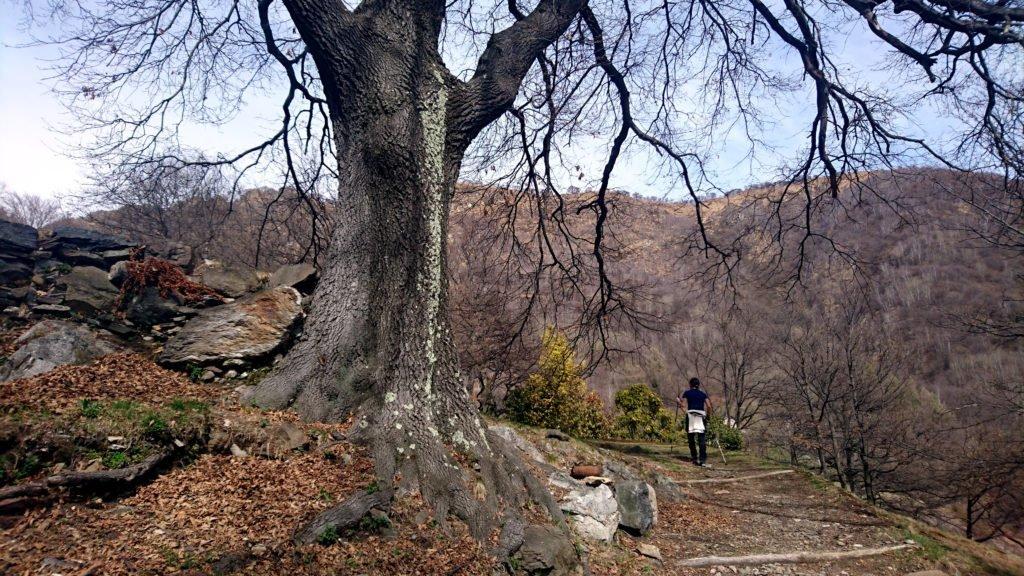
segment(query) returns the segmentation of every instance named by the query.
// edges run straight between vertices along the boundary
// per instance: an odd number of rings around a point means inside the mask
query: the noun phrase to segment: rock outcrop
[[[658,511],[656,493],[654,488],[645,482],[641,481],[626,481],[615,484],[615,495],[618,505],[618,511],[620,515],[619,524],[624,528],[634,533],[643,534],[647,533],[657,522]]]
[[[521,573],[531,576],[565,576],[576,574],[578,565],[578,558],[573,544],[565,534],[556,527],[549,526],[529,525],[524,532],[524,541],[517,554],[517,564]]]
[[[260,280],[256,273],[251,270],[228,265],[214,261],[205,261],[196,268],[194,275],[195,280],[211,288],[222,295],[233,298],[241,297],[248,293],[256,291],[260,285]]]
[[[561,509],[570,515],[570,524],[579,536],[585,539],[607,542],[611,541],[620,522],[620,515],[615,497],[611,489],[605,483],[593,488],[587,487],[572,491],[564,498],[560,504]]]
[[[54,259],[73,265],[93,266],[106,269],[115,262],[129,258],[132,249],[137,248],[136,244],[124,238],[83,228],[67,226],[58,226],[40,240],[39,246],[40,250],[49,252]]]
[[[318,279],[316,270],[312,265],[304,263],[287,265],[281,267],[270,276],[267,284],[268,287],[287,286],[294,288],[305,294],[311,294],[315,287]]]
[[[38,239],[36,230],[30,226],[12,222],[0,220],[0,284],[13,287],[28,285],[31,280],[33,273],[34,261],[32,257],[38,246]]]
[[[0,381],[6,381],[29,377],[46,372],[60,366],[70,364],[84,364],[98,357],[118,351],[118,347],[102,339],[94,332],[80,324],[54,320],[45,320],[38,323],[15,341],[20,346],[10,357],[0,371]]]
[[[190,364],[205,365],[222,363],[229,360],[241,360],[250,361],[265,357],[278,349],[290,338],[292,328],[302,315],[301,296],[295,289],[288,287],[275,287],[246,297],[225,305],[203,310],[187,322],[167,342],[159,358],[160,363],[179,366]]]

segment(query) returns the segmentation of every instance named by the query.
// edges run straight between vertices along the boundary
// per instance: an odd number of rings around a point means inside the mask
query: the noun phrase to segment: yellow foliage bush
[[[576,363],[574,351],[565,336],[553,328],[547,328],[544,334],[538,371],[531,374],[523,385],[510,391],[506,403],[509,417],[515,421],[529,425],[548,428],[556,428],[575,437],[595,438],[606,436],[611,424],[600,397],[588,388],[582,376],[582,367]]]

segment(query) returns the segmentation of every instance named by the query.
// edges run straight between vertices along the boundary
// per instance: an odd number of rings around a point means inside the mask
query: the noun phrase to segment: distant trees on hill
[[[18,193],[11,189],[4,183],[0,182],[0,218],[10,221],[28,225],[36,228],[40,228],[50,224],[64,217],[64,212],[61,202],[58,198],[46,198],[35,195]]]

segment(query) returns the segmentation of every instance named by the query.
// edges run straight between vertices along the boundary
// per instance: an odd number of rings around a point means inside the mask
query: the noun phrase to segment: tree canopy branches
[[[465,151],[461,178],[516,194],[507,221],[530,216],[536,233],[527,238],[501,227],[511,266],[526,266],[536,274],[561,273],[581,303],[581,316],[605,348],[612,321],[648,328],[655,322],[638,313],[637,292],[608,269],[608,193],[625,158],[647,158],[665,188],[690,197],[698,220],[688,246],[708,260],[709,276],[727,280],[744,255],[706,230],[704,197],[723,192],[716,158],[726,146],[745,150],[751,168],[767,162],[782,183],[760,225],[777,241],[767,249],[793,284],[804,280],[806,252],[816,244],[854,260],[812,223],[814,213],[837,205],[840,187],[861,185],[860,172],[915,163],[935,163],[959,170],[1000,170],[1008,181],[1019,178],[1024,116],[1024,9],[1014,0],[688,0],[683,2],[603,0],[476,1],[430,2],[311,0],[113,0],[108,2],[62,0],[47,7],[64,32],[51,40],[62,50],[53,74],[84,131],[94,137],[87,154],[125,186],[138,171],[171,172],[195,165],[228,169],[235,184],[274,176],[281,187],[297,191],[314,220],[309,245],[314,254],[327,244],[320,191],[337,181],[337,118],[344,116],[355,85],[341,71],[367,63],[391,41],[422,42],[447,65],[439,73],[448,87],[446,148]],[[190,124],[222,124],[256,96],[280,98],[280,124],[245,148],[198,157],[171,145]],[[578,233],[564,224],[567,209],[594,214],[587,255],[573,249]],[[427,37],[389,38],[383,23],[423,24]],[[803,136],[794,142],[780,141],[780,128],[804,121]],[[864,57],[864,48],[850,58],[840,46],[850,39],[882,53]],[[794,119],[784,117],[793,98],[807,101]],[[564,195],[574,187],[594,190],[585,200]],[[791,196],[801,200],[800,214],[781,208]],[[585,166],[588,155],[604,159]]]

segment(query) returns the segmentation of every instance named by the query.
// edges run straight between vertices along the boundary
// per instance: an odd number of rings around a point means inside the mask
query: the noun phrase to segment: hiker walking
[[[701,384],[698,378],[694,377],[689,380],[690,388],[676,399],[678,407],[683,407],[683,402],[685,398],[686,404],[688,443],[693,464],[699,466],[705,466],[706,458],[706,439],[707,417],[712,408],[709,395],[700,389]]]

